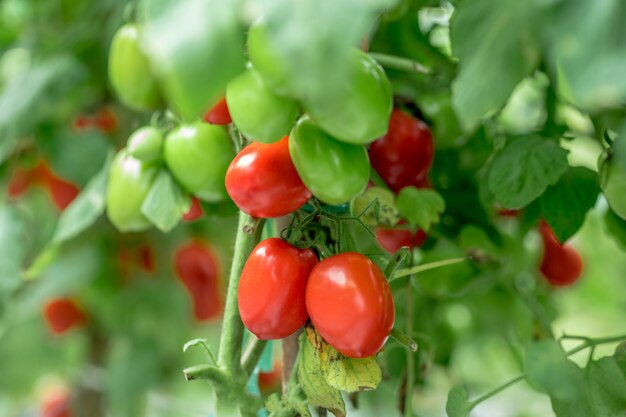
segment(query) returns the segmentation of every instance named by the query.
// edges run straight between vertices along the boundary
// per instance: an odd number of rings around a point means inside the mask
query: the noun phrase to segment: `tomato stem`
[[[374,53],[372,52],[368,54],[373,58],[380,64],[385,67],[403,71],[420,73],[426,75],[433,75],[432,71],[418,62],[413,60],[397,56],[379,53]]]
[[[417,342],[409,337],[407,333],[402,332],[402,331],[395,327],[394,327],[391,332],[390,336],[405,347],[412,352],[416,352],[418,350],[418,346]]]
[[[419,265],[413,267],[396,270],[390,278],[389,281],[393,281],[393,280],[422,272],[447,266],[466,261],[469,260],[465,257],[458,258],[454,258],[437,261],[425,264]]]
[[[387,265],[384,271],[384,274],[389,282],[392,279],[393,275],[397,268],[409,260],[411,253],[410,249],[407,247],[403,247],[394,253],[393,257]]]
[[[263,219],[256,219],[240,211],[234,251],[232,260],[224,313],[223,325],[218,354],[218,365],[230,372],[236,372],[240,371],[241,347],[244,327],[240,317],[237,301],[237,291],[242,269],[251,251],[260,240],[263,228]]]
[[[186,379],[188,381],[203,379],[208,379],[216,383],[223,383],[225,379],[225,375],[223,371],[217,367],[213,365],[201,364],[184,369],[183,372]]]
[[[267,340],[260,340],[253,336],[244,353],[242,359],[242,367],[244,371],[248,374],[252,373],[262,354],[267,344]]]

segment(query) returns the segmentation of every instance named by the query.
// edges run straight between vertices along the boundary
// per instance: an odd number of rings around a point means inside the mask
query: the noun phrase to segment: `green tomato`
[[[225,175],[229,165],[234,156],[231,140],[225,127],[199,122],[187,125],[183,125],[171,131],[166,138],[164,148],[164,158],[167,165],[173,175],[182,186],[200,199],[211,202],[217,202],[225,200],[228,196],[225,186]]]
[[[161,157],[163,145],[163,136],[158,128],[150,126],[145,126],[132,133],[128,140],[127,146],[128,152],[131,156],[144,162],[149,163],[158,161]]]
[[[247,49],[249,58],[253,66],[259,73],[270,88],[278,94],[293,97],[298,97],[298,92],[301,86],[298,86],[290,75],[289,67],[286,63],[285,57],[281,55],[280,50],[273,45],[268,33],[266,25],[261,22],[251,25],[248,32],[247,45]]]
[[[154,109],[159,107],[161,103],[161,95],[157,82],[152,73],[147,56],[141,51],[139,30],[136,24],[126,24],[117,31],[113,38],[109,56],[109,76],[113,89],[122,103],[133,109]]]
[[[289,148],[291,157],[302,180],[312,194],[324,202],[330,204],[341,204],[353,199],[365,190],[369,180],[370,169],[368,156],[364,145],[352,145],[337,141],[314,124],[307,116],[300,119],[292,131],[289,138]]]
[[[380,65],[372,58],[360,50],[353,48],[350,53],[350,75],[346,82],[333,91],[319,91],[304,98],[302,104],[305,110],[316,123],[324,130],[339,140],[349,143],[358,144],[366,144],[384,135],[387,131],[392,108],[392,95],[390,83]]]
[[[601,167],[601,171],[603,175],[602,187],[603,193],[611,209],[620,217],[626,221],[626,170],[621,166],[610,161],[612,160],[606,160]]]
[[[245,72],[230,82],[226,90],[226,100],[231,117],[236,126],[247,136],[257,141],[268,143],[277,141],[289,133],[299,113],[299,105],[293,100],[276,95],[267,87],[259,74],[252,68],[248,68]]]
[[[107,186],[107,215],[112,224],[122,232],[147,230],[151,224],[141,211],[142,204],[149,192],[158,172],[158,166],[145,163],[129,155],[125,148],[118,152],[111,165]]]

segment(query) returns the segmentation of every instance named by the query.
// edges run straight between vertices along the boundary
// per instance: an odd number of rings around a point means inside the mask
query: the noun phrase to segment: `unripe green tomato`
[[[151,126],[145,126],[132,133],[127,142],[127,148],[129,155],[146,163],[150,163],[158,161],[161,157],[163,145],[163,136],[159,129]]]
[[[229,165],[234,156],[231,139],[223,126],[213,125],[200,122],[180,126],[169,133],[166,138],[164,148],[164,159],[172,174],[185,189],[204,201],[217,202],[228,198],[225,186],[225,175]]]
[[[138,26],[134,24],[126,24],[117,31],[113,38],[109,55],[109,76],[113,89],[122,103],[133,109],[157,109],[161,103],[161,96],[157,81],[152,73],[148,59],[141,49]]]
[[[245,72],[229,83],[226,90],[226,100],[231,117],[237,128],[247,136],[256,141],[267,143],[275,142],[289,133],[299,113],[299,107],[296,101],[276,95],[268,88],[257,71],[249,67]]]
[[[151,224],[141,211],[142,204],[149,192],[158,172],[158,167],[154,165],[145,163],[129,155],[126,149],[121,149],[114,159],[110,168],[106,196],[107,201],[106,209],[109,220],[118,229],[124,232],[145,230],[151,227]]]
[[[337,139],[348,143],[359,144],[366,144],[385,134],[387,130],[392,108],[392,95],[391,86],[381,66],[372,57],[354,47],[350,52],[350,74],[344,84],[340,85],[333,91],[323,91],[313,92],[303,99],[302,104],[304,109],[321,128]]]
[[[601,171],[604,175],[602,186],[603,193],[611,209],[620,217],[626,221],[626,173],[623,167],[611,162],[611,160],[606,160],[601,168]]]
[[[293,97],[298,97],[299,87],[290,75],[289,67],[286,65],[284,56],[281,55],[280,50],[273,45],[264,23],[258,22],[249,27],[247,41],[247,49],[249,58],[253,66],[259,73],[267,84],[275,93],[286,96]]]
[[[352,145],[338,141],[323,131],[306,116],[300,119],[292,131],[289,138],[289,146],[290,154],[299,175],[306,186],[316,197],[326,203],[335,205],[347,202],[364,191],[369,181],[370,169],[368,156],[364,145]]]

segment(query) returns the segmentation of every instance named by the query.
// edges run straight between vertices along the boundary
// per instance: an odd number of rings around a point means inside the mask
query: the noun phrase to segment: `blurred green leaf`
[[[143,37],[148,54],[172,108],[180,113],[185,119],[192,119],[202,114],[224,94],[226,84],[244,69],[243,42],[243,32],[237,20],[237,14],[241,5],[240,0],[142,0],[140,9],[143,23]]]
[[[556,185],[548,187],[540,199],[541,208],[543,216],[555,233],[560,242],[565,242],[577,232],[583,224],[587,213],[594,206],[600,191],[597,182],[597,174],[589,169],[580,167],[570,167],[566,173],[562,176]]]
[[[527,381],[532,387],[553,397],[563,400],[574,399],[583,394],[582,387],[571,376],[570,366],[565,353],[557,342],[553,340],[542,340],[531,343],[525,350],[524,371]]]
[[[439,222],[441,213],[445,210],[445,202],[439,193],[433,190],[427,189],[420,189],[410,186],[402,189],[398,195],[396,201],[396,205],[401,216],[407,220],[411,225],[416,225],[423,230],[427,230],[434,224]]]
[[[626,58],[624,51],[626,32],[623,25],[626,20],[626,4],[621,0],[582,0],[577,2],[559,1],[547,17],[550,24],[545,27],[545,44],[552,73],[556,79],[559,90],[564,99],[590,112],[601,109],[622,106],[626,103]]]
[[[0,253],[2,253],[2,262],[0,262],[0,298],[18,287],[21,281],[21,265],[24,260],[26,253],[24,245],[25,241],[25,233],[23,220],[15,209],[3,203],[0,207]]]
[[[622,249],[626,250],[626,221],[621,218],[610,209],[607,209],[604,215],[604,221],[605,229],[608,233],[622,248]]]
[[[188,195],[184,192],[172,176],[166,169],[162,169],[155,180],[142,206],[142,213],[159,229],[164,232],[168,232],[177,225],[184,213],[188,211],[191,205],[191,200]]]
[[[74,58],[66,55],[59,55],[52,59],[35,64],[29,69],[19,73],[4,86],[0,95],[0,163],[4,162],[11,154],[19,142],[20,136],[25,134],[54,110],[55,106],[50,105],[63,99],[68,90],[82,80],[84,76],[84,70]]]
[[[468,400],[468,395],[466,391],[463,387],[456,385],[450,389],[447,400],[446,405],[446,412],[449,417],[468,417],[472,407]]]
[[[452,85],[454,107],[465,130],[469,131],[475,128],[483,116],[499,109],[503,106],[517,84],[538,66],[540,52],[537,31],[542,23],[542,9],[536,0],[519,1],[515,0],[475,0],[460,3],[451,20],[451,39],[453,55],[460,59],[459,73]]]
[[[556,142],[539,136],[525,136],[510,139],[503,148],[494,157],[488,177],[489,188],[503,208],[512,209],[518,209],[524,207],[542,194],[549,185],[554,185],[568,168],[567,151],[559,146]]]

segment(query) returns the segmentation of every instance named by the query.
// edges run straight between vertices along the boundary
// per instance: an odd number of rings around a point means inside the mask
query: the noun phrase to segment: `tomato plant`
[[[310,250],[300,250],[277,238],[271,238],[263,241],[254,248],[243,269],[238,289],[238,303],[240,315],[245,326],[260,339],[280,339],[290,335],[303,326],[308,317],[305,301],[305,294],[308,279],[312,269],[317,263],[317,256]]]

